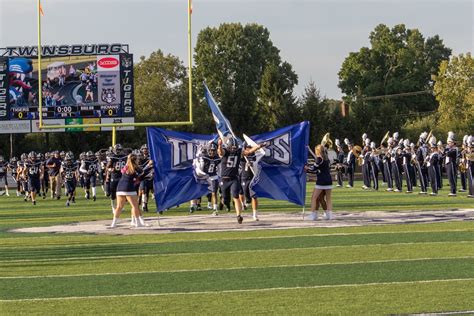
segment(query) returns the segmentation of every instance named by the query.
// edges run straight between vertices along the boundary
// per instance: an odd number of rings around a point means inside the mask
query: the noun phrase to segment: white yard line
[[[78,257],[57,258],[39,259],[24,259],[0,260],[0,266],[5,263],[40,262],[56,262],[76,260],[111,259],[148,257],[167,256],[190,256],[195,255],[218,254],[241,253],[271,252],[276,251],[306,250],[328,249],[341,248],[351,248],[370,247],[410,245],[437,244],[459,244],[474,243],[474,241],[453,241],[451,242],[420,242],[418,243],[414,242],[400,243],[378,244],[345,245],[313,247],[291,248],[265,249],[256,249],[233,251],[196,252],[180,253],[149,254],[118,255],[110,256],[100,256]]]
[[[280,291],[291,290],[300,290],[311,289],[328,288],[351,287],[365,287],[387,285],[423,284],[438,283],[442,283],[470,281],[474,281],[474,278],[466,278],[462,279],[440,279],[432,280],[410,281],[384,282],[376,283],[354,284],[323,285],[300,287],[281,287],[269,288],[251,289],[233,290],[211,291],[182,292],[170,293],[154,293],[132,294],[111,295],[89,296],[62,297],[40,298],[16,299],[4,300],[0,300],[0,302],[4,303],[13,302],[11,303],[38,301],[52,301],[71,300],[94,299],[126,298],[131,297],[153,297],[164,296],[187,295],[206,295],[210,294],[212,295],[224,293],[235,293],[258,292]]]
[[[411,231],[367,232],[343,233],[321,234],[294,235],[272,236],[241,237],[232,238],[214,239],[179,240],[159,241],[139,241],[131,243],[87,243],[88,241],[84,241],[86,243],[78,244],[66,244],[40,245],[41,248],[60,248],[66,246],[69,248],[75,247],[94,246],[98,245],[102,246],[113,245],[126,245],[149,244],[183,243],[190,242],[213,241],[222,241],[245,240],[277,239],[284,238],[311,237],[321,237],[342,236],[365,235],[392,234],[428,233],[469,232],[474,232],[474,229],[457,229],[455,230],[439,230],[417,231]],[[0,245],[0,249],[37,249],[39,245],[33,246],[10,246]],[[41,236],[33,239],[48,238],[53,238],[49,236]],[[23,242],[24,238],[8,238],[8,240],[17,239]],[[149,235],[141,235],[145,237]]]
[[[422,258],[399,259],[383,260],[363,261],[341,262],[334,262],[307,264],[276,265],[270,266],[246,266],[222,268],[204,269],[185,269],[171,270],[145,271],[98,273],[80,274],[58,275],[47,275],[25,276],[18,276],[0,277],[0,280],[7,279],[29,279],[52,278],[86,277],[93,276],[127,275],[142,274],[174,273],[199,272],[224,271],[256,269],[278,268],[301,267],[328,266],[331,265],[348,265],[365,264],[380,263],[403,262],[425,261],[434,260],[445,260],[468,259],[474,259],[474,256],[464,256],[460,257],[452,257]]]

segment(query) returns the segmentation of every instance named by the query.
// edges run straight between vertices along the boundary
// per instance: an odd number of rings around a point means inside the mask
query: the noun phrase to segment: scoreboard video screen
[[[41,69],[38,70],[37,47],[9,47],[0,49],[0,121],[17,120],[38,120],[40,115],[47,125],[49,120],[71,120],[96,118],[98,123],[107,118],[134,118],[133,73],[133,55],[128,53],[128,46],[117,44],[109,45],[104,44],[100,45],[47,46],[42,47]],[[38,71],[41,71],[42,110],[39,114]]]

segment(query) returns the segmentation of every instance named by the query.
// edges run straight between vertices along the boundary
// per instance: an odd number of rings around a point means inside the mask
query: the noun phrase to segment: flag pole
[[[39,125],[39,129],[42,129],[43,125],[42,116],[42,80],[41,51],[41,12],[42,10],[41,5],[41,1],[37,0],[37,40],[38,41],[37,46],[37,57],[38,63],[37,61],[38,73],[38,105]]]
[[[192,18],[192,0],[188,0],[188,60],[189,74],[188,82],[189,98],[189,120],[192,124],[193,119],[192,106],[192,34],[191,30],[192,30],[191,26]]]

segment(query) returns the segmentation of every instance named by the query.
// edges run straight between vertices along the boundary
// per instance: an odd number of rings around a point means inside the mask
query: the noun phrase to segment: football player
[[[96,201],[96,187],[98,167],[99,162],[92,151],[88,151],[85,155],[84,159],[81,162],[81,166],[79,170],[83,178],[85,191],[86,191],[85,198],[90,200],[90,191],[92,188],[92,195],[93,201]]]
[[[33,205],[36,205],[36,195],[40,192],[41,186],[41,181],[44,174],[44,167],[43,162],[38,160],[37,154],[33,151],[28,154],[28,158],[24,164],[24,167],[22,171],[24,178],[28,178],[28,189]],[[26,202],[26,196],[25,199]]]
[[[139,195],[141,199],[142,205],[142,209],[144,212],[148,212],[148,200],[150,192],[153,190],[153,179],[154,173],[153,168],[148,168],[146,173],[144,174],[141,182],[139,188]],[[146,144],[143,144],[140,149],[139,162],[139,166],[145,171],[145,167],[149,165],[150,161],[149,153],[148,148]]]
[[[237,221],[240,225],[243,221],[243,217],[241,216],[242,206],[239,197],[239,193],[241,189],[239,179],[239,166],[242,155],[244,156],[248,156],[264,146],[260,145],[257,145],[253,147],[242,149],[239,144],[238,140],[234,137],[231,137],[226,139],[225,148],[221,139],[218,140],[218,144],[217,153],[221,159],[220,172],[220,185],[225,204],[230,202],[230,195],[233,199],[237,217]]]
[[[77,183],[77,179],[79,178],[79,174],[78,169],[79,169],[78,162],[74,160],[73,154],[70,152],[66,153],[65,158],[61,166],[61,174],[64,181],[66,192],[67,199],[66,203],[66,207],[69,207],[71,202],[74,202],[75,194]]]
[[[7,163],[2,155],[0,155],[0,180],[1,182],[3,178],[5,190],[4,195],[5,193],[8,197],[9,196],[8,185],[7,175],[8,167],[8,163]]]

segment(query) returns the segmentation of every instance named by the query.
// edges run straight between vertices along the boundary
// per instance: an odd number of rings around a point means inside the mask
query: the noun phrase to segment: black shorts
[[[40,180],[39,178],[35,178],[29,177],[28,180],[28,191],[31,192],[36,192],[34,193],[40,192],[41,187]]]
[[[240,183],[239,182],[237,178],[222,178],[219,184],[220,184],[222,195],[225,201],[229,201],[230,199],[229,193],[234,198],[239,198],[239,193],[241,189]]]

